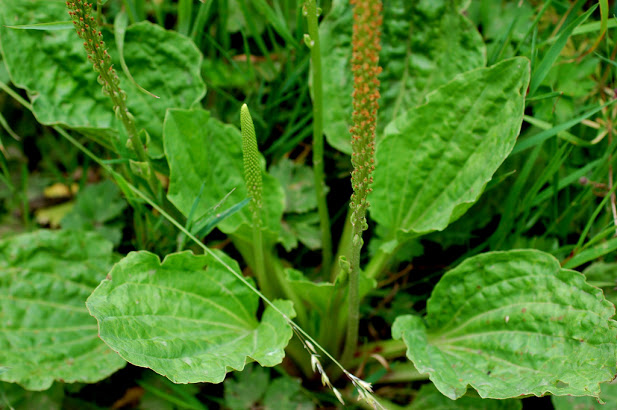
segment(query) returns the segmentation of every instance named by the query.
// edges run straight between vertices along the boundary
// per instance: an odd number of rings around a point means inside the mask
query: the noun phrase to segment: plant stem
[[[308,0],[305,4],[307,15],[308,30],[310,39],[308,44],[311,54],[312,79],[313,101],[313,157],[314,181],[316,193],[318,212],[320,219],[321,240],[322,244],[322,272],[328,272],[332,264],[332,242],[329,215],[326,198],[326,191],[324,165],[323,111],[323,88],[320,43],[318,27],[318,13],[316,4],[316,0]]]
[[[379,379],[378,383],[382,384],[385,383],[399,383],[403,382],[408,383],[414,381],[420,381],[429,379],[429,375],[425,373],[420,373],[411,362],[405,362],[403,363],[396,363],[396,366],[393,366],[392,370]]]
[[[359,356],[352,361],[352,366],[358,366],[368,355],[376,354],[386,359],[391,359],[405,356],[407,347],[402,340],[387,340],[383,341],[380,341],[368,343],[362,346],[359,352]]]
[[[361,379],[356,378],[344,368],[342,364],[338,361],[310,335],[294,322],[249,281],[241,274],[228,265],[219,255],[211,250],[161,207],[150,198],[116,172],[108,165],[81,144],[64,130],[58,126],[51,127],[59,133],[111,175],[115,178],[123,180],[123,184],[139,198],[144,201],[159,213],[180,231],[189,238],[207,254],[220,264],[232,275],[245,285],[263,301],[268,306],[284,318],[307,350],[315,352],[319,351],[327,358],[351,380],[356,382]],[[372,394],[361,384],[353,384],[357,391],[361,391],[365,400],[371,402],[375,400]]]
[[[255,268],[260,286],[265,286],[271,290],[270,298],[275,295],[273,288],[277,283],[284,295],[292,300],[297,311],[299,319],[303,322],[307,319],[302,302],[286,280],[282,269],[269,269],[274,272],[274,278],[266,272],[264,259],[265,251],[262,238],[262,191],[263,187],[262,172],[259,157],[259,153],[254,126],[248,107],[245,103],[241,109],[241,125],[243,158],[247,191],[251,199],[250,207],[253,215],[253,238]]]
[[[254,217],[252,233],[253,233],[253,253],[255,265],[254,272],[260,287],[268,298],[272,298],[274,294],[271,281],[267,277],[266,273],[264,257],[263,240],[262,233],[258,217]]]
[[[374,164],[375,136],[379,94],[379,81],[377,77],[380,73],[379,58],[382,17],[382,0],[352,0],[354,20],[352,38],[352,51],[351,65],[354,77],[354,91],[352,95],[353,108],[351,134],[352,155],[351,160],[353,165],[352,180],[353,193],[350,201],[352,232],[351,250],[349,264],[348,319],[346,339],[342,357],[343,364],[349,362],[357,346],[359,322],[359,291],[360,255],[363,244],[362,233],[367,229],[366,214],[369,204],[367,197],[371,190],[370,186],[373,180],[372,172],[375,168]]]
[[[359,307],[360,303],[359,294],[359,268],[360,256],[362,245],[361,237],[362,231],[355,225],[352,233],[353,237],[360,240],[352,241],[352,246],[350,263],[351,269],[349,273],[348,300],[348,314],[346,338],[342,358],[344,364],[349,362],[353,355],[357,346],[359,325]]]
[[[352,227],[350,219],[350,211],[346,216],[343,232],[339,241],[337,253],[335,257],[335,261],[339,260],[341,256],[348,255],[350,251],[351,247],[352,231]],[[334,263],[331,268],[331,281],[334,282],[341,272],[341,268],[339,263]]]
[[[285,277],[284,268],[280,260],[271,251],[267,251],[262,244],[262,251],[260,254],[264,261],[264,265],[265,277],[262,279],[256,274],[260,287],[265,295],[270,298],[281,297],[285,297],[291,300],[294,304],[294,308],[296,312],[298,320],[301,326],[307,326],[307,316],[306,309],[297,295],[291,288]],[[255,271],[257,265],[256,252],[254,244],[255,240],[251,243],[248,239],[231,234],[230,237],[235,247],[240,253],[247,264]]]

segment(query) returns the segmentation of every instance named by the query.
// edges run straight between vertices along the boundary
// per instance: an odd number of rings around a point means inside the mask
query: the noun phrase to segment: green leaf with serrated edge
[[[393,338],[403,340],[407,346],[407,356],[421,373],[428,373],[431,380],[444,395],[452,399],[460,398],[470,386],[477,390],[481,397],[501,399],[529,395],[539,396],[549,393],[556,395],[596,396],[600,394],[600,383],[610,381],[616,373],[617,323],[610,318],[615,314],[615,307],[603,297],[601,290],[586,284],[583,274],[561,268],[558,261],[551,255],[535,250],[484,253],[468,259],[442,277],[427,303],[427,315],[424,322],[420,317],[408,315],[397,318],[392,329]]]
[[[5,2],[0,9],[0,44],[3,57],[14,85],[26,89],[32,101],[34,113],[39,122],[46,124],[62,124],[109,138],[117,134],[121,123],[116,119],[110,99],[103,95],[91,63],[87,61],[82,42],[73,30],[59,31],[12,30],[3,25],[35,24],[68,19],[65,1],[51,2],[47,0],[32,0],[21,2]],[[155,99],[140,92],[119,70],[120,86],[128,95],[127,104],[136,119],[137,127],[144,127],[153,139],[148,151],[151,156],[162,157],[162,122],[167,108],[188,108],[205,96],[205,86],[200,73],[202,55],[191,40],[177,33],[148,22],[142,22],[129,27],[125,35],[124,54],[126,63],[137,83],[162,98]],[[115,66],[120,67],[116,51],[113,33],[103,30],[104,38]]]
[[[604,404],[599,403],[597,399],[592,397],[553,396],[551,397],[551,401],[555,410],[601,410],[617,408],[617,384],[615,381],[601,384],[601,389],[600,400],[604,402]]]
[[[83,190],[78,193],[76,203],[68,213],[62,218],[61,223],[62,228],[66,229],[92,231],[93,230],[97,232],[115,245],[118,245],[122,236],[123,221],[115,219],[121,216],[127,205],[126,201],[121,198],[119,187],[109,180],[97,184],[86,186]]]
[[[264,410],[311,410],[315,409],[315,404],[307,397],[303,393],[301,389],[301,380],[284,376],[273,380],[266,391],[263,401],[263,406]]]
[[[236,377],[227,379],[224,384],[224,391],[225,407],[231,410],[242,410],[254,408],[266,392],[270,379],[269,371],[259,366],[250,363],[243,371],[233,375]]]
[[[295,248],[298,240],[308,248],[315,251],[321,247],[321,233],[319,223],[319,216],[317,212],[315,211],[303,214],[290,214],[286,215],[283,224],[283,228],[284,232],[290,235],[291,239],[288,238],[292,245],[291,249]],[[287,251],[291,250],[286,248]]]
[[[481,36],[471,22],[459,12],[461,2],[450,0],[428,1],[412,0],[384,0],[384,16],[382,30],[380,61],[383,71],[379,76],[381,97],[378,121],[378,139],[387,124],[412,107],[422,102],[427,93],[450,80],[457,74],[486,65],[486,50]],[[351,153],[350,136],[349,132],[352,111],[351,96],[353,89],[353,77],[349,75],[351,55],[352,11],[348,1],[335,0],[329,13],[320,25],[320,36],[323,66],[329,68],[323,72],[324,92],[324,131],[329,143],[342,152]]]
[[[406,407],[407,410],[475,410],[479,409],[488,410],[518,410],[522,409],[522,402],[516,399],[508,400],[496,400],[482,399],[479,397],[462,397],[454,401],[440,393],[434,385],[429,383],[422,386],[410,406]]]
[[[196,384],[175,384],[168,379],[153,372],[143,372],[141,378],[135,382],[145,391],[139,402],[139,409],[174,410],[180,409],[201,410],[208,410],[207,406],[200,401],[196,396],[200,391],[200,385]]]
[[[13,237],[0,241],[0,336],[0,364],[9,370],[0,374],[0,380],[17,383],[30,390],[44,390],[50,387],[55,379],[67,382],[95,382],[105,378],[125,365],[125,361],[108,348],[97,336],[96,322],[88,313],[84,302],[92,291],[105,276],[112,263],[112,244],[94,233],[67,231],[47,231],[43,230]]]
[[[286,203],[285,208],[285,212],[304,213],[313,210],[317,208],[313,170],[307,165],[295,162],[287,158],[283,158],[276,164],[270,167],[269,173],[279,180],[285,191]]]
[[[165,120],[164,135],[165,153],[169,163],[170,171],[169,199],[186,217],[190,213],[196,194],[205,181],[205,188],[193,216],[196,221],[226,195],[235,188],[227,200],[230,203],[239,203],[247,197],[244,175],[241,133],[235,126],[225,124],[210,116],[210,112],[199,109],[195,110],[175,110],[168,110]],[[284,193],[278,181],[264,171],[263,176],[263,205],[262,210],[263,226],[267,231],[265,237],[273,241],[277,239],[281,228],[281,221],[284,205]],[[241,236],[252,242],[252,215],[248,206],[220,222],[218,228],[225,233]]]
[[[587,267],[583,272],[587,279],[587,282],[594,286],[598,287],[602,289],[606,298],[615,305],[617,305],[617,263],[595,262]]]
[[[151,369],[176,383],[221,382],[229,370],[242,370],[249,358],[264,366],[275,366],[283,360],[285,347],[292,336],[292,331],[286,320],[269,306],[259,322],[255,316],[258,305],[258,296],[211,255],[196,256],[189,252],[170,254],[161,262],[157,255],[142,251],[131,253],[120,261],[88,299],[86,305],[98,322],[101,339],[130,363]],[[295,315],[290,301],[276,301],[275,305],[290,318]],[[237,262],[218,251],[222,260],[240,274]]]
[[[64,397],[64,390],[62,385],[57,383],[53,384],[52,387],[44,391],[31,391],[25,390],[16,384],[10,383],[0,382],[0,408],[3,409],[27,410],[34,409],[57,410],[61,410]]]
[[[513,148],[522,123],[525,93],[529,80],[529,60],[519,57],[504,61],[490,68],[474,70],[460,75],[428,96],[427,103],[410,110],[388,125],[383,139],[377,144],[373,191],[369,197],[371,218],[390,230],[389,237],[394,237],[397,232],[405,236],[422,234],[443,229],[451,222],[457,219],[478,199],[486,184]]]

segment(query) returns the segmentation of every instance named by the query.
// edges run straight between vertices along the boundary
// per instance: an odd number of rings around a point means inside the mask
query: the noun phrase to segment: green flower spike
[[[246,103],[242,105],[241,112],[241,121],[242,143],[245,178],[246,185],[248,193],[251,198],[250,206],[254,215],[258,214],[262,206],[262,177],[256,137],[253,121]]]

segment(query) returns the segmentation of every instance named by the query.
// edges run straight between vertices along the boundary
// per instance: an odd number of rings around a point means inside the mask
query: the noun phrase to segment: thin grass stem
[[[327,204],[324,165],[323,111],[323,87],[320,44],[318,26],[318,12],[315,0],[308,0],[305,5],[307,17],[309,37],[305,40],[310,49],[312,70],[313,108],[313,158],[314,180],[321,233],[322,251],[322,272],[329,272],[332,262],[332,243],[329,214]]]

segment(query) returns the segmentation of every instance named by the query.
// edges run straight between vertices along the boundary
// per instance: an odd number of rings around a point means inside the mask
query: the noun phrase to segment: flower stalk
[[[263,188],[261,163],[253,121],[248,106],[244,103],[241,109],[241,124],[242,144],[245,179],[248,194],[251,199],[250,205],[253,221],[253,249],[255,265],[255,275],[264,294],[269,298],[284,296],[291,300],[294,304],[298,319],[302,323],[306,323],[307,315],[302,302],[290,286],[284,275],[283,270],[274,268],[266,269],[266,249],[264,245],[262,229],[263,225],[262,216],[262,194]]]
[[[308,29],[308,36],[305,35],[305,43],[309,47],[311,54],[312,82],[313,96],[313,160],[314,180],[321,233],[322,251],[322,272],[329,272],[332,264],[332,243],[330,221],[326,198],[326,192],[324,162],[323,112],[323,88],[320,43],[318,27],[318,19],[319,11],[316,4],[316,0],[307,0],[304,5],[304,13],[307,19]]]
[[[246,104],[242,104],[240,116],[241,122],[242,145],[245,182],[248,194],[251,199],[249,205],[253,219],[252,223],[253,239],[253,249],[255,265],[255,274],[262,290],[267,297],[274,297],[274,290],[272,284],[266,274],[263,243],[261,210],[262,206],[262,177],[259,159],[259,154],[254,126],[250,112]]]
[[[370,186],[373,181],[372,172],[375,168],[374,161],[376,120],[378,111],[379,85],[378,75],[382,72],[379,63],[380,41],[382,18],[382,0],[349,0],[354,7],[353,12],[354,21],[352,39],[353,49],[351,63],[354,80],[352,125],[350,129],[352,150],[351,160],[353,165],[351,207],[352,242],[349,260],[349,288],[348,307],[349,311],[346,338],[343,354],[343,363],[349,362],[357,346],[359,323],[359,290],[360,254],[363,244],[362,233],[367,229],[366,212],[369,206],[368,195],[372,190]]]

